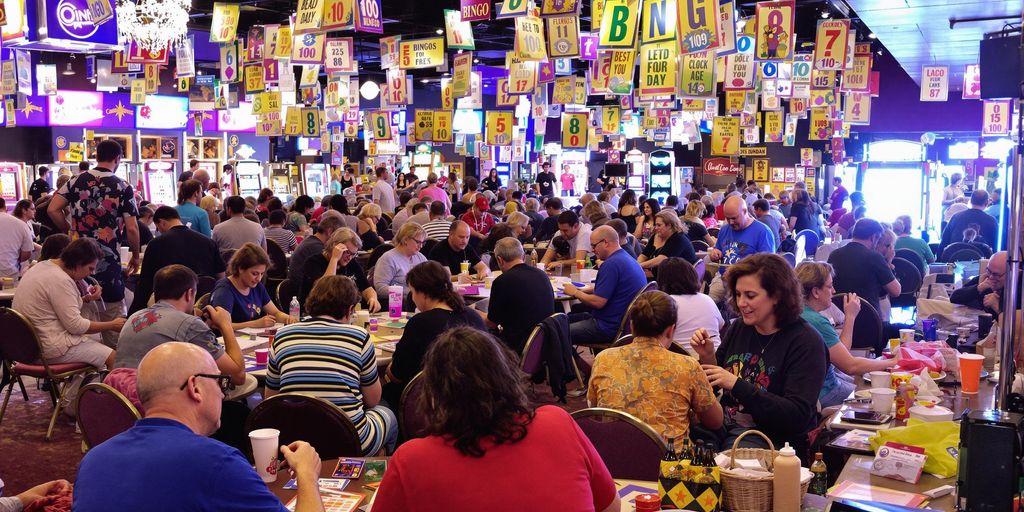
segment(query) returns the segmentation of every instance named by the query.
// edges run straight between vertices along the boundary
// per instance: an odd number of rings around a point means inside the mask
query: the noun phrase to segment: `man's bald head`
[[[203,187],[204,192],[209,188],[210,180],[210,176],[208,172],[204,169],[198,169],[193,174],[193,179],[200,181]]]
[[[619,237],[615,229],[607,225],[602,225],[592,231],[590,239],[591,246],[599,259],[604,260],[608,259],[613,253],[621,249],[619,242]]]
[[[733,230],[738,231],[746,228],[750,223],[750,219],[748,215],[746,202],[741,196],[737,195],[726,199],[723,205],[723,212],[727,222]]]
[[[1005,286],[1007,267],[1007,259],[1008,255],[1006,251],[1000,251],[993,254],[988,263],[986,270],[989,282],[994,290],[998,291],[1002,290]]]
[[[197,345],[179,342],[168,342],[155,347],[144,356],[139,365],[137,376],[137,389],[140,400],[145,408],[149,409],[151,404],[164,400],[167,396],[180,393],[180,386],[194,374],[203,373],[218,374],[219,370],[211,355]]]

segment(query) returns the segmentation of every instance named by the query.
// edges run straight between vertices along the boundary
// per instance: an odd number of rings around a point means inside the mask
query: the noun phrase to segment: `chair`
[[[195,303],[195,308],[201,311],[208,305],[210,304],[211,293],[206,293],[198,298]]]
[[[927,274],[927,264],[924,258],[920,254],[913,250],[904,248],[905,249],[899,249],[895,251],[895,257],[904,259],[913,264],[919,271],[922,277]]]
[[[820,241],[818,234],[816,232],[809,229],[805,229],[796,234],[797,248],[796,256],[798,261],[802,261],[808,257],[813,258]]]
[[[696,252],[708,251],[710,247],[705,241],[701,240],[697,240],[692,242],[693,247]]]
[[[700,259],[694,264],[694,268],[697,275],[697,282],[702,284],[704,277],[706,270],[706,264],[704,260]]]
[[[50,364],[41,358],[42,349],[34,328],[27,318],[10,308],[0,308],[0,332],[5,333],[4,340],[0,345],[0,359],[10,363],[8,367],[11,377],[3,405],[0,409],[0,425],[3,419],[15,382],[21,382],[21,377],[26,376],[48,381],[50,395],[54,406],[46,436],[47,442],[51,439],[56,420],[68,402],[67,387],[75,376],[96,373],[94,366],[79,362]]]
[[[427,238],[424,243],[420,251],[420,253],[424,255],[429,257],[430,252],[435,248],[440,241],[428,238]]]
[[[286,445],[299,440],[309,442],[316,450],[322,459],[345,457],[359,457],[363,455],[359,435],[349,417],[333,404],[319,398],[295,393],[283,393],[264,400],[251,411],[246,420],[246,432],[264,428],[273,428],[280,431],[279,444]]]
[[[861,308],[854,324],[852,348],[870,348],[880,354],[886,342],[883,333],[883,321],[877,309],[863,297],[859,297],[861,304]],[[841,311],[846,293],[839,293],[833,296],[832,301]]]
[[[979,249],[967,243],[961,242],[956,242],[947,246],[943,249],[942,253],[938,259],[938,261],[945,263],[963,261],[975,261],[981,259],[983,255]]]
[[[916,305],[916,296],[923,284],[923,276],[912,262],[899,257],[895,257],[892,262],[894,269],[894,274],[901,287],[901,295],[892,300],[892,306],[912,306]]]
[[[617,331],[616,335],[612,338],[613,342],[606,344],[583,344],[573,343],[574,346],[589,348],[595,355],[599,351],[613,346],[614,340],[618,340],[631,332],[631,326],[629,318],[633,305],[642,294],[647,292],[657,290],[657,283],[652,281],[648,283],[635,295],[624,313]]]
[[[289,312],[290,303],[293,298],[297,296],[299,284],[290,279],[285,279],[277,286],[277,306],[280,311]]]
[[[77,397],[77,422],[82,434],[85,448],[89,449],[132,427],[141,415],[132,403],[121,393],[108,385],[100,383],[90,383],[81,388]]]
[[[384,253],[394,248],[394,245],[389,242],[386,242],[374,248],[371,253],[367,262],[367,267],[365,268],[370,268],[374,267],[377,261]]]
[[[659,475],[659,462],[667,449],[666,444],[653,428],[634,416],[623,412],[605,408],[587,408],[570,414],[591,442],[606,465],[613,478],[652,481],[656,481]]]
[[[424,377],[422,372],[415,375],[407,384],[401,394],[398,411],[400,432],[404,440],[409,440],[426,436],[426,419],[420,414],[419,405],[423,398]]]
[[[539,372],[544,369],[544,359],[546,348],[545,344],[547,340],[543,321],[536,325],[528,336],[521,354],[520,367],[524,373],[531,376],[535,375]],[[580,365],[577,360],[578,356],[574,349],[573,358],[573,371],[581,389],[586,389],[586,382],[580,369]],[[555,313],[547,318],[549,319],[560,316],[566,316],[565,313]]]
[[[720,228],[708,228],[708,233],[713,237],[717,238],[720,232]]]
[[[287,276],[288,264],[288,260],[284,251],[273,239],[266,239],[267,251],[271,264],[266,274],[268,279],[283,279]]]
[[[785,252],[780,254],[787,262],[793,269],[796,265],[797,261],[797,256],[790,252]],[[799,243],[798,241],[798,252],[800,252]]]
[[[612,348],[624,346],[631,344],[634,340],[634,335],[630,334],[627,334],[614,341]]]
[[[197,284],[197,288],[196,295],[200,297],[207,294],[212,293],[217,281],[216,277],[208,276],[198,276]]]

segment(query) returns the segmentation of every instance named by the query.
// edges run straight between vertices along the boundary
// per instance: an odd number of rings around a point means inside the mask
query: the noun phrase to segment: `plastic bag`
[[[941,370],[949,372],[956,372],[959,368],[958,351],[943,341],[938,341],[934,342],[915,342],[902,344],[908,348],[934,360],[935,353],[942,357],[942,364]]]
[[[958,460],[960,437],[960,425],[952,421],[934,422],[926,422],[911,418],[907,426],[880,431],[869,438],[873,450],[877,451],[880,446],[889,441],[924,448],[927,458],[923,471],[945,478],[956,476],[958,471]]]
[[[926,368],[930,371],[941,371],[944,365],[944,359],[937,351],[933,351],[929,356],[908,346],[900,346],[898,353],[898,369],[916,373],[919,369]]]

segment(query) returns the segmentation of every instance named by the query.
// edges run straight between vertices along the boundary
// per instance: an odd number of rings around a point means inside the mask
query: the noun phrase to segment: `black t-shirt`
[[[702,241],[706,242],[705,238],[709,234],[706,227],[702,222],[698,222],[687,220],[682,221],[688,226],[687,237],[691,242],[698,241]]]
[[[416,314],[410,318],[397,345],[393,356],[391,368],[393,374],[403,382],[402,386],[422,370],[423,362],[426,352],[440,334],[449,329],[457,326],[466,325],[485,331],[485,326],[477,313],[464,310],[460,313],[444,309],[437,308],[432,310]]]
[[[554,235],[558,233],[558,227],[557,216],[549,216],[542,221],[540,231],[535,233],[537,240],[550,240]]]
[[[545,219],[541,214],[535,211],[528,211],[524,213],[531,219],[529,223],[532,229],[533,236],[536,238],[541,231],[541,227]]]
[[[553,173],[549,171],[547,172],[541,171],[536,178],[536,183],[538,184],[540,195],[545,196],[553,194],[553,185],[555,181],[555,177]]]
[[[828,263],[832,265],[835,273],[834,282],[834,287],[837,293],[852,292],[868,301],[877,311],[879,307],[879,298],[885,294],[884,285],[893,281],[895,277],[888,263],[883,256],[876,252],[855,241],[851,241],[847,245],[835,250],[829,255]]]
[[[435,261],[448,268],[453,276],[460,273],[460,265],[464,260],[469,262],[471,273],[474,266],[480,262],[480,258],[474,249],[469,246],[460,251],[455,251],[450,245],[447,238],[437,243],[428,256],[429,260]]]
[[[501,185],[500,178],[495,177],[495,178],[488,177],[483,179],[481,183],[483,190],[489,190],[494,192],[498,191]]]
[[[191,269],[199,276],[214,276],[225,271],[225,264],[216,243],[210,238],[182,225],[173,228],[152,240],[147,247],[133,301],[129,313],[133,313],[146,307],[150,295],[152,291],[155,274],[163,267],[174,264],[181,264]],[[140,231],[149,229],[141,226]]]
[[[989,215],[982,210],[971,208],[953,215],[942,234],[939,251],[935,254],[941,255],[946,246],[963,240],[963,231],[970,227],[976,229],[978,236],[974,241],[986,244],[995,249],[998,226],[995,218]]]
[[[662,255],[669,257],[680,257],[686,260],[692,264],[696,262],[696,255],[690,240],[680,233],[673,233],[660,248],[656,248],[652,240],[644,249],[642,254],[649,260]]]
[[[354,178],[347,178],[343,176],[342,177],[340,181],[342,189],[343,190],[354,186]]]
[[[51,192],[52,189],[47,181],[43,178],[39,178],[32,183],[29,190],[29,194],[33,202],[37,202],[43,194]]]
[[[307,297],[317,281],[326,272],[328,264],[328,259],[320,252],[309,257],[305,260],[303,274],[303,280],[300,287],[298,297],[301,304],[304,304]],[[337,268],[336,275],[340,275],[352,278],[356,285],[357,290],[361,292],[371,287],[366,275],[356,258],[352,258],[347,266]]]
[[[543,271],[525,264],[520,264],[513,267],[493,281],[487,315],[490,321],[502,326],[501,339],[517,354],[521,353],[527,338],[534,327],[541,321],[554,313],[554,294],[550,280]]]
[[[817,225],[814,219],[814,210],[813,206],[803,203],[794,203],[791,208],[790,217],[796,217],[796,223],[793,232],[798,233],[806,229],[817,232]]]

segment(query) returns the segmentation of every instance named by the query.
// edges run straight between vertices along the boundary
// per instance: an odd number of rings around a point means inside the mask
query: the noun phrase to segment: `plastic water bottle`
[[[300,318],[300,305],[297,297],[293,297],[290,303],[289,308],[289,315],[295,318]]]

